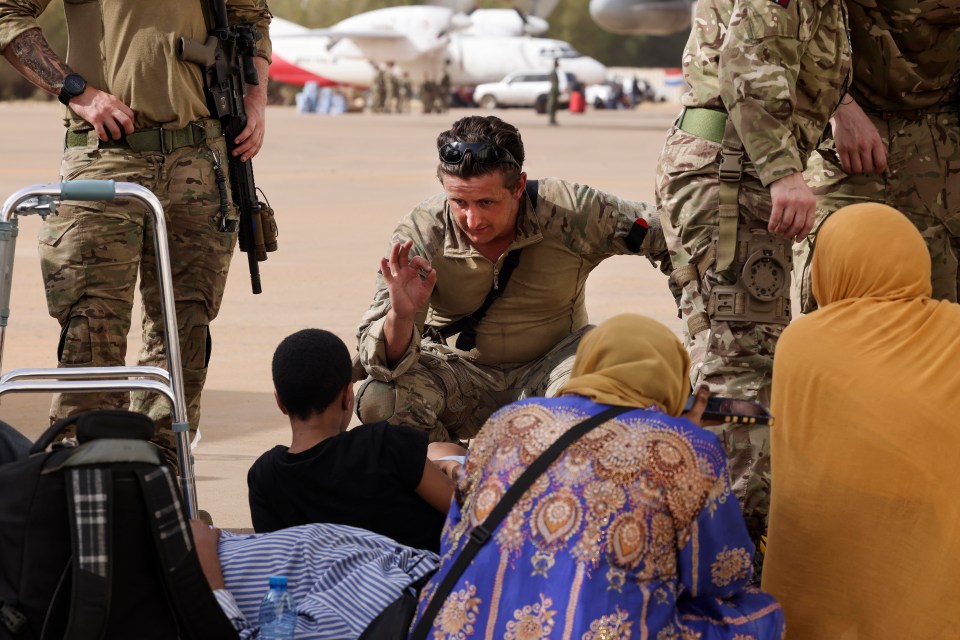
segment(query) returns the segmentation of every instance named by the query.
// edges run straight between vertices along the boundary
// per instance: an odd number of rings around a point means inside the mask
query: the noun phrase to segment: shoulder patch
[[[773,2],[784,8],[788,8],[790,1],[791,0],[770,0]]]

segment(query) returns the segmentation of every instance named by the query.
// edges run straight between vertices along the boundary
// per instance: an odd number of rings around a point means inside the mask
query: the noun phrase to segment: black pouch
[[[437,570],[433,570],[410,585],[405,589],[399,598],[389,605],[370,623],[357,640],[406,640],[417,609],[420,591]]]

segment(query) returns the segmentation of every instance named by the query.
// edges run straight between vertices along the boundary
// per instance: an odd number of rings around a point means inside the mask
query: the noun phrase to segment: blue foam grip
[[[102,200],[113,200],[116,195],[115,182],[112,180],[77,180],[75,181],[66,181],[61,183],[61,200],[68,200],[93,201]]]

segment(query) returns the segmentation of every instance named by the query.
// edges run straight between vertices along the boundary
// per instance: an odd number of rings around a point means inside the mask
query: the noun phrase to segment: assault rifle
[[[220,121],[228,152],[229,181],[234,204],[239,210],[239,238],[240,250],[247,253],[253,294],[262,292],[258,261],[267,260],[266,252],[276,250],[276,229],[272,208],[258,200],[251,161],[241,162],[240,157],[234,157],[235,139],[246,126],[247,119],[243,100],[245,84],[258,85],[259,81],[258,73],[253,61],[256,43],[262,37],[253,24],[229,25],[225,0],[209,0],[201,3],[206,11],[211,4],[213,24],[204,44],[184,37],[179,39],[177,51],[179,59],[198,64],[204,71],[206,99],[212,116]],[[221,203],[220,230],[226,232],[236,231],[236,220],[228,220],[228,203],[224,176],[219,159],[215,154],[214,163]]]

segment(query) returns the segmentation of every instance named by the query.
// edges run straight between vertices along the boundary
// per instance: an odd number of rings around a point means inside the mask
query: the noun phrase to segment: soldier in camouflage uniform
[[[384,111],[387,113],[399,113],[400,104],[400,82],[395,70],[394,63],[390,62],[385,75],[385,100]]]
[[[371,110],[375,113],[381,113],[385,111],[386,99],[386,76],[385,72],[379,65],[375,65],[376,71],[371,88]]]
[[[818,217],[815,232],[827,215],[845,205],[866,201],[882,202],[899,210],[916,226],[925,239],[931,256],[933,297],[957,302],[960,283],[960,114],[960,0],[890,0],[882,3],[848,0],[854,71],[851,88],[833,117],[818,150],[809,159],[806,176],[817,196]],[[795,246],[795,263],[802,310],[808,312],[816,308],[809,280],[812,236]]]
[[[445,192],[421,203],[401,222],[391,237],[389,258],[383,258],[375,296],[358,329],[359,362],[369,376],[358,391],[357,412],[362,422],[388,421],[427,430],[433,442],[472,438],[494,410],[521,397],[554,395],[569,376],[577,344],[589,326],[585,305],[585,282],[590,271],[608,256],[626,254],[643,256],[668,270],[667,250],[653,206],[629,201],[589,187],[550,177],[532,185],[522,171],[525,152],[518,130],[498,118],[473,116],[459,120],[436,140],[440,155],[438,174]],[[483,314],[477,311],[494,293],[498,294]]]
[[[65,149],[60,171],[62,180],[105,179],[134,182],[153,190],[164,207],[169,236],[174,293],[191,432],[198,428],[200,400],[210,354],[209,326],[219,309],[236,237],[230,222],[238,216],[230,205],[227,220],[221,220],[221,203],[216,181],[217,165],[226,171],[227,151],[218,121],[210,119],[198,66],[178,60],[174,47],[178,36],[204,41],[208,35],[200,2],[138,3],[134,6],[115,0],[64,4],[71,44],[66,63],[51,50],[36,21],[50,0],[0,0],[0,48],[9,62],[36,85],[67,104]],[[120,202],[64,202],[45,220],[40,236],[40,255],[49,311],[63,327],[57,354],[61,368],[123,365],[138,269],[142,280],[144,347],[138,363],[166,367],[152,229],[142,205]],[[261,34],[255,61],[261,84],[247,87],[245,99],[248,125],[237,139],[236,155],[247,161],[259,151],[263,139],[270,43],[267,32],[270,15],[264,0],[226,0],[230,21],[255,23]],[[51,409],[51,420],[94,408],[130,408],[148,414],[160,424],[156,438],[171,465],[176,468],[175,444],[167,401],[140,393],[57,396]]]
[[[436,98],[437,86],[435,81],[429,76],[425,76],[424,80],[420,87],[420,96],[422,107],[422,113],[427,114],[434,112],[436,109]]]
[[[693,386],[706,383],[714,394],[768,404],[774,345],[790,317],[789,276],[792,238],[805,236],[814,222],[815,197],[801,176],[808,154],[815,148],[830,115],[845,91],[849,72],[849,49],[842,3],[829,0],[702,0],[697,3],[694,26],[683,57],[684,75],[691,88],[682,98],[684,111],[669,134],[658,165],[657,196],[661,219],[675,269],[671,279],[682,288],[680,308],[686,343],[691,352]],[[769,449],[768,428],[734,425],[714,428],[723,441],[729,458],[733,490],[742,503],[749,528],[756,539],[764,529],[769,497]]]

